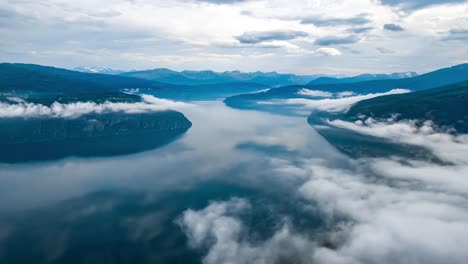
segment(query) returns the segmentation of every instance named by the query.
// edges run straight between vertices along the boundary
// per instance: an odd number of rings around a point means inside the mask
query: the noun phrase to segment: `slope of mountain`
[[[173,111],[163,111],[159,112],[135,114],[116,113],[90,114],[75,118],[0,118],[0,162],[14,163],[20,162],[57,159],[69,156],[112,156],[144,151],[169,143],[187,131],[193,125],[183,114]]]
[[[49,92],[64,92],[85,93],[94,92],[92,93],[115,91],[125,88],[150,87],[158,87],[156,82],[133,78],[101,74],[86,73],[45,66],[29,64],[18,64],[2,63],[0,66],[0,92],[7,90],[24,91]]]
[[[155,69],[153,70],[126,72],[121,74],[123,76],[133,77],[180,85],[198,85],[215,84],[241,82],[255,82],[266,86],[273,87],[296,84],[305,84],[324,75],[305,75],[283,74],[275,72],[257,72],[245,73],[238,71],[227,71],[223,72],[205,71],[185,71],[179,72],[166,69]]]
[[[244,82],[236,82],[234,83],[212,84],[192,86],[185,86],[179,85],[175,87],[170,85],[161,87],[157,89],[149,88],[151,89],[139,89],[140,93],[150,94],[157,97],[175,100],[189,101],[204,100],[214,100],[223,99],[229,96],[241,93],[249,93],[267,89],[268,86],[256,83]]]
[[[92,66],[91,67],[85,66],[81,66],[71,69],[74,71],[76,71],[88,73],[97,73],[104,74],[117,75],[123,73],[124,71],[119,70],[115,70],[111,68],[104,68]]]
[[[413,72],[401,72],[403,73],[381,74],[364,74],[351,77],[343,78],[322,77],[312,81],[307,85],[333,84],[339,84],[359,82],[377,80],[400,79],[409,78],[417,76],[417,73]]]
[[[398,114],[398,119],[406,119],[431,120],[440,127],[447,129],[454,128],[457,132],[468,133],[468,81],[463,82],[443,87],[405,94],[383,96],[359,102],[350,108],[346,115],[347,119],[352,119],[362,114],[371,117],[379,119],[382,118],[387,118],[396,113]]]
[[[383,96],[358,102],[345,113],[333,113],[314,111],[308,118],[308,123],[315,127],[316,131],[336,147],[346,154],[355,158],[370,157],[386,157],[396,154],[413,159],[428,160],[432,162],[445,163],[437,157],[428,149],[422,146],[403,144],[384,138],[364,134],[342,127],[331,126],[326,120],[341,120],[353,123],[371,117],[375,120],[388,122],[388,117],[395,122],[403,120],[414,120],[417,126],[428,120],[432,121],[436,130],[453,133],[468,133],[468,81],[447,86],[404,94]]]
[[[274,99],[297,98],[310,98],[297,92],[304,88],[316,91],[325,91],[331,93],[350,92],[358,94],[366,94],[371,93],[386,92],[392,89],[402,88],[414,91],[434,88],[468,80],[468,64],[466,63],[438,70],[411,78],[395,79],[370,81],[344,84],[333,84],[311,85],[302,86],[298,85],[281,87],[268,90],[268,91],[250,94],[243,94],[227,98],[225,102],[228,106],[242,108],[255,108],[257,101]]]
[[[185,85],[194,83],[194,81],[189,78],[182,75],[178,72],[167,69],[161,68],[160,69],[126,72],[119,75],[138,78],[148,80],[154,80],[166,83]]]
[[[64,103],[74,101],[100,101],[105,100],[116,101],[136,101],[139,97],[126,93],[122,90],[132,91],[139,90],[163,98],[185,100],[206,100],[222,98],[236,94],[254,92],[267,88],[267,86],[255,83],[244,82],[191,86],[170,84],[124,76],[77,72],[58,68],[27,64],[15,64],[1,63],[0,68],[0,96],[7,93],[11,95],[27,99],[31,102],[49,104],[55,101]]]
[[[55,159],[70,156],[97,156],[120,155],[151,149],[170,142],[187,131],[192,124],[182,113],[167,110],[139,112],[130,110],[145,103],[139,95],[123,93],[121,90],[142,87],[156,90],[164,84],[129,77],[84,73],[44,66],[23,64],[0,64],[0,140],[0,162],[18,162]],[[68,111],[73,115],[57,115],[52,113]],[[127,104],[117,104],[120,108],[108,102],[124,102]],[[78,102],[88,102],[88,104],[73,104]],[[58,102],[63,104],[53,104]]]

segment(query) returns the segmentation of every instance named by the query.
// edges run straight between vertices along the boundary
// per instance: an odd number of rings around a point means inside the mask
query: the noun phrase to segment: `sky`
[[[468,1],[461,0],[347,0],[291,0],[287,1],[243,0],[114,0],[103,1],[87,0],[74,1],[55,0],[1,0],[0,8],[0,61],[31,63],[70,68],[81,66],[107,67],[123,70],[160,68],[223,71],[227,70],[288,72],[300,74],[341,73],[350,75],[364,73],[385,73],[409,71],[423,72],[468,62]]]

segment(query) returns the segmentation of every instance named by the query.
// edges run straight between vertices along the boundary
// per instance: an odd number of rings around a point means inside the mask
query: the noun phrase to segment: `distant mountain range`
[[[285,74],[274,72],[254,72],[246,73],[238,71],[227,71],[223,72],[205,71],[185,71],[179,72],[163,68],[159,69],[140,71],[127,72],[120,75],[124,76],[133,77],[150,80],[174,84],[185,85],[199,85],[242,82],[257,83],[265,86],[274,87],[296,84],[306,84],[309,82],[318,78],[326,76],[322,74],[312,75],[305,75]]]
[[[157,88],[161,84],[140,79],[101,74],[84,73],[51,67],[29,64],[18,64],[2,63],[0,66],[0,99],[8,94],[23,98],[29,101],[45,104],[49,104],[55,101],[65,103],[73,101],[93,101],[98,102],[103,100],[116,101],[131,101],[138,100],[138,97],[121,92],[121,89],[139,87],[152,87]]]
[[[382,74],[363,74],[351,77],[343,78],[321,77],[308,83],[308,85],[333,84],[338,84],[351,83],[367,81],[378,80],[398,79],[409,78],[419,75],[415,72],[400,72],[402,73]]]
[[[47,104],[54,102],[86,101],[90,100],[95,101],[109,100],[114,101],[134,101],[137,97],[127,92],[138,91],[164,98],[182,100],[210,100],[227,97],[236,94],[254,92],[268,88],[268,86],[256,83],[244,82],[202,85],[178,85],[124,76],[92,73],[86,73],[45,66],[29,64],[0,63],[0,100],[4,93],[14,94],[21,97],[26,97],[29,101]]]
[[[73,71],[77,71],[87,73],[95,73],[104,74],[117,75],[123,73],[124,71],[119,70],[115,70],[111,68],[105,68],[90,66],[92,67],[84,66],[80,66],[72,69]]]
[[[468,80],[468,64],[462,64],[438,70],[424,74],[409,78],[397,79],[375,80],[371,81],[344,83],[316,84],[287,86],[271,89],[267,91],[257,93],[237,95],[230,97],[225,100],[226,104],[232,107],[243,108],[253,108],[258,107],[256,102],[264,100],[294,98],[306,98],[310,99],[311,97],[300,93],[301,89],[306,89],[316,91],[323,91],[329,93],[334,93],[349,92],[357,94],[365,94],[382,92],[386,92],[392,89],[402,88],[414,91],[429,89],[452,84]]]
[[[271,88],[275,87],[291,85],[304,85],[342,83],[349,83],[375,80],[396,79],[409,78],[418,75],[414,72],[407,72],[387,74],[363,74],[351,77],[347,77],[344,75],[329,75],[325,74],[299,75],[286,73],[268,72],[247,72],[233,71],[217,72],[208,70],[202,71],[192,71],[186,70],[180,72],[164,68],[160,68],[148,70],[126,72],[109,68],[78,66],[72,70],[88,73],[95,73],[126,76],[176,85],[205,85],[246,82],[249,83],[255,83],[266,86]]]

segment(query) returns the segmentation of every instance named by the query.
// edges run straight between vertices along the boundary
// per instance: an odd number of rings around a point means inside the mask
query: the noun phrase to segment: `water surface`
[[[312,230],[323,228],[323,221],[317,212],[308,207],[301,206],[301,200],[293,190],[304,181],[304,175],[295,172],[287,173],[288,167],[277,165],[301,163],[305,159],[320,159],[334,167],[347,167],[348,161],[311,128],[303,117],[288,117],[253,111],[244,111],[227,108],[220,102],[201,102],[184,109],[184,113],[194,125],[182,138],[162,148],[132,155],[101,158],[68,158],[63,160],[22,164],[0,164],[0,263],[120,263],[124,262],[143,263],[175,263],[200,262],[205,252],[189,246],[186,235],[178,222],[183,212],[188,209],[198,210],[204,208],[212,201],[224,201],[235,197],[248,199],[256,209],[244,217],[251,230],[251,239],[261,241],[269,237],[287,216],[297,229]]]

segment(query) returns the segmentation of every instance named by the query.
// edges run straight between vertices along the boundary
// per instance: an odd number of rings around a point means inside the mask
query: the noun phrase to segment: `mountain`
[[[149,80],[153,80],[166,83],[177,84],[181,85],[198,84],[196,81],[178,72],[163,68],[158,69],[141,71],[126,72],[119,75],[123,76],[132,77]]]
[[[32,118],[0,118],[0,162],[15,163],[22,162],[59,159],[70,156],[88,157],[93,156],[111,156],[129,154],[149,150],[170,143],[189,129],[192,124],[183,114],[175,111],[161,111],[157,112],[133,114],[117,113],[89,114],[74,118],[46,118],[42,117]]]
[[[137,111],[142,105],[149,104],[141,96],[122,92],[122,90],[143,87],[155,90],[168,87],[164,84],[130,77],[85,73],[44,66],[27,64],[10,64],[2,63],[0,67],[0,103],[2,118],[0,118],[0,162],[19,162],[55,159],[71,156],[103,156],[128,154],[151,149],[168,143],[184,133],[191,127],[191,122],[181,113],[169,110]],[[56,115],[57,112],[62,113],[66,111],[66,115]],[[127,104],[112,104],[108,102],[118,102]],[[90,104],[75,104],[78,102],[87,102]],[[89,109],[97,109],[93,112]]]
[[[21,97],[27,97],[28,101],[47,104],[57,101],[64,103],[74,101],[100,101],[104,100],[119,101],[133,101],[139,97],[121,91],[139,91],[155,95],[162,98],[184,100],[208,100],[222,98],[241,93],[257,92],[268,87],[257,83],[243,82],[193,86],[183,85],[177,85],[124,76],[80,72],[45,66],[29,64],[20,64],[0,63],[0,94],[9,93]]]
[[[380,80],[340,84],[316,84],[302,86],[298,85],[281,87],[262,92],[250,94],[243,94],[226,98],[225,102],[228,106],[242,108],[254,108],[257,106],[256,102],[264,100],[294,98],[310,98],[310,96],[300,94],[300,89],[307,89],[317,91],[324,91],[330,93],[351,92],[357,94],[364,94],[384,92],[399,88],[408,89],[414,91],[429,89],[447,85],[468,80],[468,63],[438,70],[410,78],[396,79]]]
[[[72,69],[74,71],[76,71],[88,73],[96,73],[113,75],[117,75],[122,73],[125,71],[110,69],[112,68],[104,68],[92,66],[91,67],[85,66],[80,66]]]
[[[398,113],[398,119],[406,119],[431,120],[440,127],[448,129],[453,128],[458,132],[464,133],[468,133],[468,81],[463,82],[443,87],[404,94],[383,96],[358,102],[345,114],[347,119],[353,119],[362,114],[378,119],[388,118],[393,114]]]
[[[163,68],[159,69],[121,73],[122,76],[133,77],[180,85],[197,85],[218,84],[242,82],[256,83],[270,87],[274,87],[286,85],[299,84],[305,84],[324,75],[305,75],[283,74],[275,72],[254,72],[246,73],[238,71],[227,71],[223,72],[205,71],[186,71],[178,72]]]
[[[20,91],[53,92],[73,92],[77,93],[92,92],[94,93],[114,91],[125,88],[150,87],[158,87],[157,83],[141,79],[110,75],[79,72],[52,67],[30,64],[22,64],[0,63],[0,91],[11,90]]]
[[[415,72],[400,72],[402,73],[382,74],[363,74],[351,77],[343,78],[321,77],[308,83],[308,85],[333,84],[338,84],[351,83],[378,80],[399,79],[415,77],[418,74]]]
[[[376,120],[387,120],[390,116],[394,121],[409,120],[415,120],[420,125],[429,119],[436,125],[436,129],[453,133],[468,133],[468,81],[447,86],[403,94],[382,96],[358,102],[345,113],[334,113],[315,111],[308,117],[308,123],[314,127],[317,132],[338,149],[354,158],[373,157],[388,157],[396,154],[405,157],[446,164],[425,147],[399,143],[391,140],[357,132],[346,128],[330,126],[326,120],[342,120],[350,122],[355,122],[364,118],[371,117]]]
[[[149,94],[162,98],[185,101],[206,100],[214,100],[223,99],[230,96],[241,93],[250,93],[268,89],[268,86],[256,83],[246,82],[233,82],[235,83],[212,84],[192,86],[184,85],[186,86],[179,85],[175,87],[173,86],[164,86],[157,89],[150,88],[148,89],[143,88],[138,90],[140,93]]]

